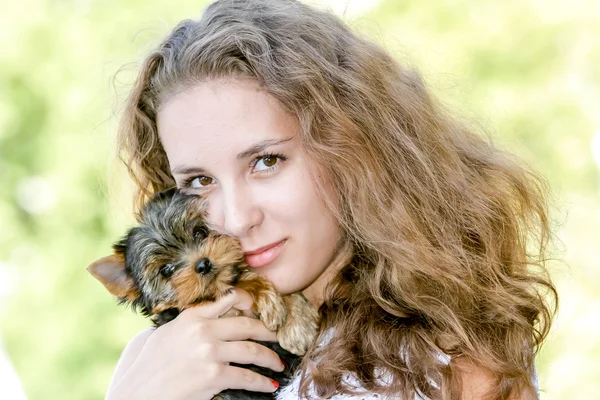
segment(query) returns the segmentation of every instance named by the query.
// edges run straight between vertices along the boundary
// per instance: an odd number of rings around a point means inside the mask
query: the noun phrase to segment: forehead
[[[212,155],[237,154],[258,141],[272,139],[282,139],[296,136],[298,132],[298,123],[294,116],[284,111],[278,101],[261,88],[257,82],[249,79],[225,79],[204,82],[193,86],[168,98],[158,111],[157,119],[159,135],[169,159],[177,158],[178,162],[193,164]]]

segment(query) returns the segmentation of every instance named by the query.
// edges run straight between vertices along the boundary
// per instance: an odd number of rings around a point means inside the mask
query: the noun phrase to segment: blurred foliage
[[[116,304],[99,284],[86,274],[85,265],[110,251],[110,245],[130,223],[130,182],[114,157],[114,134],[119,107],[135,72],[135,63],[180,19],[198,16],[206,2],[182,0],[175,3],[152,0],[26,0],[0,6],[0,173],[3,189],[0,195],[0,334],[31,399],[102,399],[111,374],[123,346],[147,322]],[[385,0],[377,1],[332,1],[336,11],[358,30],[390,49],[404,62],[419,67],[438,96],[547,176],[556,194],[554,202],[561,261],[551,263],[561,296],[561,311],[548,344],[542,349],[538,364],[543,399],[595,399],[600,391],[600,331],[598,282],[600,278],[595,252],[600,221],[600,174],[592,156],[592,136],[600,131],[600,6],[596,0],[509,0],[498,2],[458,0],[432,1]]]

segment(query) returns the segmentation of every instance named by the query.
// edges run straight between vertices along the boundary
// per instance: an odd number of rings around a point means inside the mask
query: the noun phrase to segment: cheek
[[[291,178],[286,181],[287,185],[286,192],[295,198],[289,200],[291,203],[296,205],[296,209],[301,210],[303,214],[308,215],[314,214],[319,215],[330,214],[325,203],[325,198],[332,198],[331,185],[327,184],[328,181],[325,174],[307,158],[304,156],[299,158],[298,164]],[[326,193],[319,193],[322,189]]]
[[[296,243],[292,256],[295,260],[287,260],[294,264],[295,274],[302,280],[312,280],[317,278],[328,266],[334,254],[340,235],[340,229],[337,221],[310,181],[309,184],[300,186],[290,193],[296,193],[287,200],[290,205],[287,209],[288,225],[290,234]]]
[[[312,238],[321,240],[328,239],[323,244],[325,244],[337,241],[338,231],[338,224],[327,203],[331,201],[335,207],[336,202],[331,186],[327,184],[325,176],[317,171],[312,171],[312,174],[306,173],[302,182],[301,189],[297,191],[298,195],[298,209],[302,211],[298,215],[299,219],[305,222],[309,234]]]
[[[306,173],[299,171],[292,178],[285,181],[272,194],[269,203],[273,211],[276,211],[282,222],[288,223],[290,228],[299,227],[303,227],[307,229],[321,225],[328,219],[329,211],[317,192],[311,177]]]
[[[323,195],[319,194],[317,187],[306,188],[306,192],[304,200],[305,208],[305,214],[303,217],[305,232],[306,246],[304,257],[305,261],[312,271],[319,274],[328,267],[336,249],[340,235],[340,230],[338,222],[332,213],[324,198],[325,197],[330,201],[335,202],[333,195],[329,187],[324,185],[323,190],[328,191]]]

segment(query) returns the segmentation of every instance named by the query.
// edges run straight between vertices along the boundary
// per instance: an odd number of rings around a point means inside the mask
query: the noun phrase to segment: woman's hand
[[[204,304],[185,310],[174,320],[154,330],[146,330],[134,337],[122,354],[107,395],[106,400],[165,399],[210,399],[216,394],[226,389],[242,389],[261,392],[274,392],[278,385],[269,379],[249,370],[228,365],[228,363],[253,364],[281,372],[284,367],[277,354],[264,346],[246,340],[276,341],[276,334],[268,330],[261,321],[245,316],[217,318],[233,308],[241,311],[246,315],[251,315],[252,299],[247,292],[237,289],[230,294],[213,303]]]

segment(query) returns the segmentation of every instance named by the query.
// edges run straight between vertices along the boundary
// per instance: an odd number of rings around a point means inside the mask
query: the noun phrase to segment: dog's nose
[[[202,258],[202,259],[198,261],[195,267],[195,271],[200,274],[204,275],[210,272],[212,267],[212,265],[211,261],[207,258]]]

